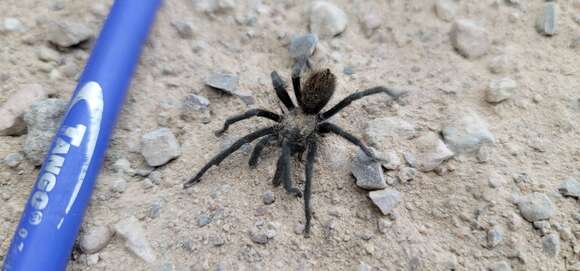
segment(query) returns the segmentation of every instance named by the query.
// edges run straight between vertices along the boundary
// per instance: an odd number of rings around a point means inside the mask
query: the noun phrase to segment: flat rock
[[[208,13],[215,14],[223,14],[231,12],[236,8],[236,0],[195,0],[193,2],[196,10]]]
[[[386,188],[387,186],[380,162],[374,161],[369,157],[361,150],[359,149],[356,156],[353,159],[351,163],[351,171],[354,176],[356,180],[356,185],[361,188],[368,190],[374,190]]]
[[[110,241],[113,235],[113,231],[107,226],[97,226],[90,228],[82,233],[80,237],[79,242],[80,247],[84,253],[91,254],[97,253],[105,247]]]
[[[552,258],[557,257],[560,251],[561,246],[560,243],[560,239],[558,235],[558,234],[553,233],[545,236],[542,241],[542,246],[545,254]]]
[[[489,248],[493,248],[497,246],[503,239],[503,232],[501,228],[500,227],[496,225],[497,226],[494,226],[488,231],[487,236],[488,246]]]
[[[125,244],[128,250],[132,252],[137,256],[143,260],[148,263],[154,263],[157,257],[145,235],[145,231],[139,221],[135,217],[131,216],[118,222],[114,225],[114,229],[116,233],[125,240]]]
[[[35,102],[47,98],[48,94],[40,84],[25,84],[20,87],[18,91],[11,95],[7,100],[0,108],[0,136],[15,136],[24,134],[26,130],[26,125],[23,119],[24,112]]]
[[[172,23],[172,25],[176,30],[177,31],[179,36],[183,39],[192,39],[194,35],[193,24],[191,23],[192,22],[179,20]]]
[[[0,30],[3,32],[17,32],[21,33],[26,31],[26,29],[20,20],[16,18],[10,17],[6,17],[8,18],[4,18],[3,23]]]
[[[483,144],[495,144],[495,136],[488,130],[487,123],[475,113],[470,111],[454,111],[449,117],[449,122],[443,128],[442,132],[444,140],[448,147],[456,154],[477,152]]]
[[[319,40],[317,35],[312,33],[308,33],[300,36],[293,37],[290,43],[289,48],[289,52],[290,56],[298,61],[309,58],[313,54],[315,50]]]
[[[491,45],[491,40],[486,29],[476,24],[474,21],[465,19],[458,19],[453,23],[450,34],[451,43],[458,53],[466,58],[471,59],[481,57],[487,53]]]
[[[554,215],[556,211],[555,206],[551,201],[546,195],[542,193],[535,192],[527,195],[523,197],[519,200],[518,205],[520,212],[523,217],[530,222],[549,219]]]
[[[372,120],[368,122],[364,134],[365,139],[372,145],[376,147],[379,151],[383,151],[383,149],[395,141],[395,139],[401,140],[410,139],[416,136],[416,126],[398,117],[380,117]]]
[[[491,81],[488,88],[486,92],[485,100],[490,103],[498,103],[508,99],[513,96],[518,86],[516,81],[510,78],[505,78],[495,79]]]
[[[28,133],[24,144],[23,151],[27,159],[37,166],[42,164],[45,155],[49,148],[52,139],[57,129],[61,119],[67,108],[67,104],[64,100],[51,98],[49,99],[39,100],[35,102],[30,106],[30,110],[24,114],[24,120],[28,129]]]
[[[456,16],[458,9],[458,4],[456,1],[452,0],[438,0],[435,4],[434,9],[437,16],[441,20],[449,22],[450,21]]]
[[[239,77],[231,74],[223,73],[214,73],[207,78],[205,82],[208,86],[219,90],[224,92],[230,95],[234,95],[239,97],[248,105],[255,104],[255,99],[251,91],[243,90],[238,89],[239,83]]]
[[[348,17],[344,11],[335,5],[329,2],[317,1],[311,4],[310,11],[310,31],[318,35],[318,37],[325,38],[330,38],[335,36],[341,33],[346,29],[348,21]]]
[[[199,95],[191,94],[186,96],[182,102],[181,107],[181,111],[180,116],[183,120],[187,121],[191,121],[198,118],[201,119],[202,123],[207,123],[211,122],[211,117],[209,108],[210,102],[206,97]]]
[[[419,137],[415,142],[416,148],[417,151],[415,155],[416,159],[416,165],[418,169],[424,172],[432,171],[438,167],[444,162],[452,157],[453,157],[454,153],[448,148],[438,135],[432,132],[429,132]]]
[[[181,156],[181,148],[174,135],[170,129],[166,128],[160,128],[143,135],[141,141],[141,152],[149,166],[160,166],[165,164],[171,160]]]
[[[47,34],[48,41],[60,47],[65,48],[74,46],[79,44],[90,39],[93,35],[93,31],[89,27],[82,23],[75,22],[57,21],[53,21],[49,23]]]
[[[381,211],[383,215],[387,215],[398,205],[401,200],[401,195],[399,191],[388,189],[383,190],[373,191],[369,192],[369,196],[372,201]]]
[[[509,263],[504,261],[500,261],[495,263],[488,269],[491,271],[512,271],[512,269]]]
[[[580,198],[580,183],[574,179],[573,178],[569,178],[569,179],[563,181],[558,189],[559,191],[562,195],[576,198]]]
[[[11,153],[5,156],[7,157],[4,158],[4,162],[7,166],[11,168],[15,168],[23,161],[24,157],[19,153]]]
[[[548,36],[554,36],[557,32],[557,23],[559,10],[558,7],[557,2],[550,2],[552,1],[544,3],[544,8],[542,14],[538,18],[536,24],[536,28],[539,33]]]

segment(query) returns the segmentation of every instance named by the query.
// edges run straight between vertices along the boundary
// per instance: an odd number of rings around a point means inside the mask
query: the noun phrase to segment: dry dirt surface
[[[580,161],[580,1],[560,0],[554,2],[514,0],[424,1],[388,0],[384,1],[332,0],[337,9],[309,1],[263,0],[167,0],[160,11],[132,83],[68,269],[73,270],[513,270],[580,270],[580,207],[577,195]],[[331,105],[354,91],[380,85],[410,91],[398,104],[379,94],[354,103],[331,120],[380,150],[401,160],[382,169],[388,190],[400,192],[384,216],[351,174],[351,162],[358,149],[336,136],[325,136],[319,149],[313,186],[314,217],[311,238],[305,239],[300,232],[304,220],[303,201],[271,184],[279,149],[269,146],[255,171],[246,166],[251,148],[247,146],[207,173],[200,183],[184,191],[182,183],[235,138],[269,124],[270,120],[254,119],[234,124],[222,138],[214,135],[228,116],[256,107],[280,110],[270,82],[270,71],[277,70],[288,83],[293,62],[288,49],[293,36],[309,33],[312,27],[321,34],[311,61],[315,67],[329,67],[338,77],[338,86]],[[10,97],[40,84],[42,96],[68,100],[90,52],[91,38],[97,35],[112,1],[34,0],[1,0],[0,5],[0,105],[9,108]],[[28,126],[28,131],[0,137],[0,260],[4,256],[38,170],[25,142],[35,128]],[[152,168],[142,155],[143,135],[161,128],[177,138],[178,147],[165,153],[177,158]],[[228,73],[240,79],[233,96],[205,85],[213,73]],[[59,41],[50,25],[56,22],[85,25],[71,30],[72,39]],[[295,159],[292,178],[302,187],[304,165]],[[207,98],[208,103],[186,107],[193,94]],[[324,9],[325,15],[310,16],[314,5]]]

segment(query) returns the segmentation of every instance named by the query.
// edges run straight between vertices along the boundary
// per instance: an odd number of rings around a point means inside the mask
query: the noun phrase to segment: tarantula
[[[312,73],[306,81],[302,89],[300,73],[292,73],[292,81],[295,97],[299,107],[296,107],[288,94],[285,83],[276,71],[271,72],[272,83],[278,98],[287,110],[282,109],[282,115],[263,109],[252,109],[244,113],[227,118],[222,129],[216,132],[217,137],[222,134],[234,123],[253,117],[261,117],[276,121],[275,125],[258,130],[244,136],[214,157],[193,177],[184,184],[185,189],[198,182],[204,173],[213,166],[218,164],[245,144],[261,138],[256,144],[249,159],[249,166],[254,169],[263,150],[270,142],[276,142],[281,148],[281,153],[278,159],[275,173],[272,181],[274,186],[282,185],[288,193],[298,197],[302,197],[302,192],[298,188],[294,187],[291,178],[291,156],[302,157],[303,152],[307,150],[305,170],[304,197],[305,223],[304,236],[309,237],[312,213],[310,204],[313,170],[320,135],[333,133],[342,137],[351,143],[361,148],[364,153],[373,159],[377,159],[370,149],[359,139],[328,120],[354,101],[373,94],[384,93],[396,100],[406,92],[399,92],[383,87],[376,87],[353,93],[325,112],[320,113],[332,96],[336,87],[336,76],[328,69],[323,69]]]

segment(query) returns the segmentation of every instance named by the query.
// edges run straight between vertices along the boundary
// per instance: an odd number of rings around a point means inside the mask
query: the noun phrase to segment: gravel
[[[122,178],[119,177],[114,179],[111,185],[111,191],[117,193],[122,193],[126,191],[128,184],[126,180]]]
[[[23,119],[24,114],[34,102],[47,98],[48,94],[40,84],[24,84],[13,94],[12,94],[0,108],[0,136],[16,136],[24,134],[26,130],[26,125]]]
[[[6,17],[8,18],[4,18],[3,22],[2,27],[0,30],[0,32],[17,32],[22,33],[26,31],[26,29],[22,22],[19,19],[11,17]]]
[[[330,38],[335,36],[345,31],[348,22],[348,18],[345,12],[341,9],[335,5],[329,2],[317,1],[311,4],[310,11],[310,31],[315,34],[322,38]]]
[[[154,167],[163,165],[176,158],[181,155],[181,148],[174,135],[170,129],[166,128],[159,128],[143,135],[141,139],[141,153],[144,157],[148,165]]]
[[[394,141],[394,139],[410,139],[416,136],[416,126],[398,117],[383,117],[381,118],[377,118],[369,121],[364,132],[365,139],[373,146],[385,146]]]
[[[298,61],[305,60],[309,58],[313,54],[315,50],[319,40],[317,35],[312,33],[306,33],[308,34],[293,37],[290,43],[289,48],[289,53],[291,57]]]
[[[560,247],[561,247],[560,243],[560,239],[558,235],[558,234],[553,233],[545,236],[542,241],[542,246],[545,254],[549,256],[550,257],[557,257],[560,251]]]
[[[90,39],[93,35],[93,31],[89,27],[82,23],[77,22],[59,21],[51,21],[49,24],[47,34],[47,40],[57,46],[64,48],[71,47],[77,45]]]
[[[387,186],[384,174],[383,173],[381,165],[378,161],[374,161],[369,157],[361,150],[359,149],[356,156],[353,159],[351,163],[351,171],[354,176],[356,180],[356,185],[361,188],[368,190],[374,190],[386,188]]]
[[[267,205],[273,204],[275,201],[276,200],[275,195],[272,191],[266,191],[268,192],[264,192],[264,194],[262,196],[263,203]]]
[[[363,31],[363,32],[367,38],[371,37],[379,28],[382,24],[383,19],[382,18],[379,14],[373,13],[369,13],[364,15],[361,19],[361,27]]]
[[[509,56],[505,54],[501,54],[492,58],[488,64],[488,68],[491,73],[496,74],[504,74],[512,70],[512,63]]]
[[[457,154],[477,152],[483,144],[491,144],[495,143],[495,136],[487,129],[487,124],[483,119],[473,112],[467,111],[468,112],[456,111],[449,117],[450,121],[443,129],[442,132],[445,142],[452,151]]]
[[[401,200],[401,195],[398,191],[390,189],[374,191],[369,192],[369,196],[373,203],[379,208],[383,215],[389,215],[393,209],[398,205]]]
[[[203,227],[211,223],[212,221],[212,217],[209,215],[205,213],[203,213],[199,215],[197,219],[197,224],[199,227]]]
[[[554,36],[557,32],[557,25],[559,10],[557,2],[545,2],[542,14],[538,18],[536,24],[536,28],[539,33],[548,36]]]
[[[176,21],[172,23],[172,25],[176,30],[179,36],[183,39],[192,39],[194,35],[193,25],[191,22],[187,21],[183,21],[179,20],[181,21]]]
[[[415,154],[417,166],[418,169],[424,172],[431,171],[439,167],[442,163],[451,158],[454,154],[445,144],[438,135],[432,132],[429,132],[419,137],[415,142],[417,153]]]
[[[206,79],[205,84],[211,87],[225,92],[231,95],[235,95],[239,84],[239,80],[238,76],[230,74],[224,73],[213,73]]]
[[[27,159],[29,159],[33,165],[38,166],[42,164],[45,155],[49,148],[52,139],[63,115],[65,113],[67,104],[64,100],[50,98],[52,99],[38,100],[32,104],[29,111],[24,114],[24,120],[27,126],[28,132],[24,145],[23,150]]]
[[[59,52],[51,48],[46,46],[43,46],[38,49],[37,54],[38,59],[44,62],[49,62],[60,63],[61,59]]]
[[[468,59],[473,59],[481,57],[486,54],[491,46],[491,39],[486,29],[480,26],[471,20],[464,19],[460,19],[453,22],[450,34],[451,43],[458,53]]]
[[[102,250],[109,243],[113,236],[113,231],[107,226],[96,226],[84,231],[80,236],[79,241],[79,245],[83,252],[89,254],[93,254],[98,252]]]
[[[157,257],[147,238],[146,238],[144,229],[140,222],[135,217],[131,216],[117,222],[114,226],[115,233],[125,240],[125,247],[132,252],[137,256],[143,260],[148,263],[153,263],[156,261]]]
[[[551,201],[544,193],[534,192],[522,197],[518,203],[518,205],[521,215],[527,220],[531,222],[550,219],[554,215],[556,211],[555,206]]]
[[[279,226],[275,223],[271,222],[262,223],[258,222],[249,232],[250,238],[254,243],[263,245],[266,244],[271,240],[275,238],[278,232],[278,230]]]
[[[487,90],[485,100],[490,103],[498,103],[508,99],[513,96],[518,86],[517,82],[510,78],[506,77],[507,78],[495,79],[491,81]]]
[[[495,263],[488,269],[491,271],[511,271],[512,269],[509,263],[504,261],[500,261]]]
[[[202,123],[210,123],[211,119],[209,108],[210,102],[206,97],[199,95],[191,94],[186,96],[183,100],[181,107],[181,118],[186,121],[191,121],[197,118],[201,118]]]
[[[12,168],[16,168],[22,162],[24,158],[22,154],[18,153],[10,153],[4,158],[4,162],[8,167]]]
[[[435,13],[439,19],[449,22],[456,16],[458,9],[458,5],[456,1],[452,0],[437,0],[434,7]]]
[[[500,244],[500,243],[503,239],[503,232],[502,230],[498,225],[494,226],[488,231],[487,236],[488,247],[491,248],[493,248]]]
[[[573,178],[568,178],[561,183],[559,188],[558,189],[559,191],[562,195],[576,198],[580,198],[580,183]]]
[[[417,174],[417,170],[415,168],[409,167],[404,167],[400,169],[397,176],[399,179],[401,183],[405,183],[411,181],[415,178]]]

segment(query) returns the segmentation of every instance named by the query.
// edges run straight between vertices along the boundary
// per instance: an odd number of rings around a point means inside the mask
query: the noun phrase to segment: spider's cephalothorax
[[[261,129],[244,136],[210,160],[198,173],[184,184],[185,188],[197,183],[205,172],[213,166],[218,164],[245,144],[260,139],[256,144],[249,160],[250,167],[254,168],[263,149],[271,142],[276,142],[281,149],[272,183],[276,186],[282,184],[288,193],[301,197],[304,193],[305,215],[305,236],[309,236],[312,213],[310,203],[313,168],[319,140],[319,135],[333,133],[342,137],[361,148],[370,157],[374,157],[373,153],[356,137],[327,120],[354,101],[369,95],[384,93],[397,100],[405,92],[399,92],[383,87],[376,87],[351,94],[327,111],[321,112],[331,98],[336,88],[336,76],[328,69],[312,72],[302,87],[299,73],[293,73],[292,82],[296,101],[299,107],[295,106],[286,89],[286,85],[275,70],[271,75],[273,86],[279,99],[286,109],[280,114],[261,109],[253,109],[227,119],[222,129],[216,132],[216,135],[220,135],[226,131],[230,125],[236,122],[256,116],[265,118],[278,122],[275,125]],[[305,170],[305,179],[303,191],[293,186],[291,178],[291,157],[302,153],[307,150]]]

